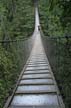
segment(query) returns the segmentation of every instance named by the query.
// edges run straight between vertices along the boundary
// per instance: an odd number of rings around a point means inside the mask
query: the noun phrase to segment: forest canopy
[[[40,11],[40,16],[42,28],[45,34],[45,35],[52,36],[61,36],[65,35],[63,36],[67,35],[71,35],[71,0],[39,0],[39,11],[40,9],[39,13]]]
[[[12,39],[27,37],[31,35],[34,28],[34,16],[33,18],[34,13],[34,9],[33,5],[32,0],[28,0],[28,2],[25,1],[27,0],[0,0],[0,40],[4,40],[8,39],[7,40],[11,38]]]

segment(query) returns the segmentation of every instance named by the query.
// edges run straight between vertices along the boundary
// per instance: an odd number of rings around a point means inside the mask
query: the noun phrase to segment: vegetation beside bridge
[[[0,108],[3,108],[4,102],[5,104],[6,99],[11,93],[11,92],[13,89],[16,83],[16,81],[18,77],[19,73],[23,67],[23,66],[25,63],[25,58],[27,59],[26,49],[28,49],[28,47],[24,45],[26,45],[26,44],[24,40],[25,38],[29,38],[32,34],[34,29],[34,6],[32,2],[32,0],[26,0],[28,1],[24,0],[0,0]],[[20,39],[23,41],[16,41],[14,40],[19,40]]]
[[[70,91],[71,85],[71,1],[69,0],[39,0],[39,6],[40,20],[41,26],[45,36],[43,36],[43,41],[47,55],[49,59],[51,65],[56,79],[60,89],[62,95],[66,106],[66,108],[70,108],[71,106],[71,89]]]

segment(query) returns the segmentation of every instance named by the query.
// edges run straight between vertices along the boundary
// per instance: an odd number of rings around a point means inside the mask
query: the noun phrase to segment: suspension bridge
[[[19,77],[18,81],[14,90],[12,96],[10,96],[5,105],[4,108],[65,108],[63,101],[58,88],[50,65],[44,49],[41,36],[40,29],[37,27],[40,27],[39,15],[38,11],[38,7],[36,5],[35,8],[35,28],[34,33],[32,37],[33,37],[33,45],[31,53]]]

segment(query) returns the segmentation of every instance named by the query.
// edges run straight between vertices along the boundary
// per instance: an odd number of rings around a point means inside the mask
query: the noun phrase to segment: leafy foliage
[[[66,37],[71,35],[71,0],[44,0],[46,1],[42,0],[39,0],[40,19],[41,25],[43,31],[46,36],[44,37],[43,38],[44,44],[46,51],[48,57],[54,73],[56,79],[60,90],[64,100],[64,102],[66,106],[66,108],[70,108],[71,106],[71,89],[70,91],[71,85],[71,61],[70,63],[71,59],[71,38],[68,38]],[[56,37],[54,40],[53,37]],[[61,38],[63,37],[65,36],[65,38]],[[50,38],[51,36],[53,38]],[[48,37],[49,35],[50,37]]]
[[[23,0],[10,0],[4,1],[6,0],[1,0],[0,3],[1,1],[0,6],[1,20],[0,24],[1,22],[1,24],[0,28],[2,29],[0,33],[0,37],[3,39],[10,38],[14,39],[13,38],[15,39],[16,37],[21,38],[26,37],[32,34],[32,33],[34,26],[34,16],[33,18],[34,9],[32,5],[32,2],[29,0],[28,1],[27,3],[25,0],[21,1]]]
[[[29,36],[31,36],[34,29],[34,9],[32,0],[27,0],[29,1],[23,0],[0,0],[0,108],[3,108],[3,106],[5,102],[8,97],[12,92],[13,89],[15,85],[20,72],[22,69],[25,63],[25,59],[26,61],[28,56],[27,53],[29,52],[28,45],[28,41],[24,42],[26,41],[20,41],[8,42],[6,41],[16,40],[20,39],[29,38]],[[26,47],[28,50],[28,52],[26,52]],[[26,45],[27,43],[27,47]]]
[[[43,30],[45,34],[45,35],[52,36],[57,36],[70,35],[71,33],[71,1],[69,0],[44,0],[46,1],[42,0],[39,0],[39,8],[40,12],[39,10],[40,14],[41,24]]]

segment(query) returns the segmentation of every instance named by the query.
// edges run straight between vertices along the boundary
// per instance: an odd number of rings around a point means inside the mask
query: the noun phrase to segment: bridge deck
[[[44,51],[44,50],[41,39],[40,33],[41,32],[37,31],[37,36],[36,34],[34,45],[29,59],[26,65],[26,67],[21,78],[16,91],[11,103],[10,108],[63,108],[60,103],[59,96],[61,94],[58,94],[58,90],[55,82],[53,74],[52,74],[50,66],[48,60]]]
[[[47,58],[43,47],[41,38],[40,31],[38,29],[39,22],[38,11],[36,7],[36,16],[35,21],[36,19],[35,30],[34,37],[35,39],[33,48],[30,56],[26,65],[26,67],[24,71],[23,72],[22,77],[21,77],[16,90],[13,97],[12,98],[11,105],[10,103],[9,108],[64,108],[62,99],[59,93],[54,77],[52,72]]]

